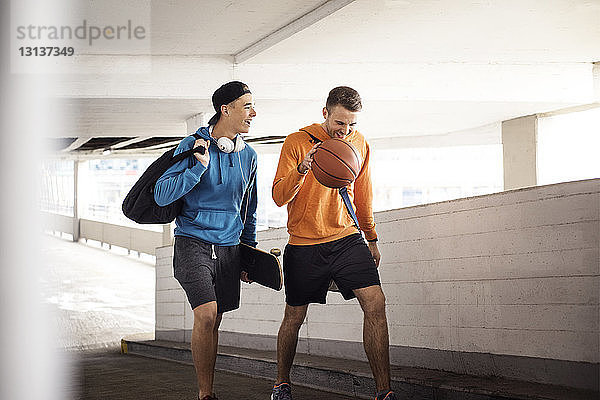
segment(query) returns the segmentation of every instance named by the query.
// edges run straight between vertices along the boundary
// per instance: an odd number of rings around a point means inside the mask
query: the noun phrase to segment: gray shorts
[[[239,308],[240,294],[240,258],[238,245],[232,246],[224,246],[212,245],[193,238],[177,235],[175,239],[173,264],[174,270],[174,276],[178,281],[185,292],[192,309],[209,302],[217,301],[217,313],[222,313]]]

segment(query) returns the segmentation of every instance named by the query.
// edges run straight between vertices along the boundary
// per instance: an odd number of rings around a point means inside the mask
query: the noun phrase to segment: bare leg
[[[284,317],[281,324],[278,334],[277,345],[277,361],[278,369],[277,384],[284,382],[290,383],[290,372],[296,352],[299,330],[306,316],[308,305],[298,306],[290,306],[286,304]]]
[[[218,346],[218,332],[219,328],[222,318],[222,314],[217,314],[217,316],[214,327],[213,332],[213,350],[211,354],[213,359],[211,360],[212,366],[210,369],[210,387],[212,392],[214,377],[214,371],[216,363],[217,354]]]
[[[197,306],[193,311],[194,315],[194,322],[191,343],[191,349],[197,376],[199,395],[200,400],[207,395],[211,395],[214,376],[214,367],[216,359],[216,351],[218,338],[217,334],[218,328],[221,318],[217,313],[217,305],[214,301]]]
[[[389,343],[388,329],[385,308],[385,297],[379,285],[353,290],[358,299],[364,314],[363,337],[364,347],[376,384],[377,391],[390,390],[390,384]]]

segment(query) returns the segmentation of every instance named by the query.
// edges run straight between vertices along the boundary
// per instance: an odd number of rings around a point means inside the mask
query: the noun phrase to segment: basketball
[[[321,143],[313,155],[312,171],[318,182],[327,187],[332,188],[340,188],[349,185],[356,179],[361,167],[361,159],[357,149],[349,142],[339,138],[332,138],[326,140]]]

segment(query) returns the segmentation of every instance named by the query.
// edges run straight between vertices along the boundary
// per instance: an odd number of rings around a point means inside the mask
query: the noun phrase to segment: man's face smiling
[[[252,94],[247,93],[230,103],[227,108],[231,123],[237,133],[248,133],[249,131],[252,120],[256,115]]]
[[[359,112],[353,112],[340,105],[335,105],[329,110],[326,108],[323,109],[323,115],[325,119],[322,125],[325,130],[330,137],[343,139],[353,133],[356,127]]]

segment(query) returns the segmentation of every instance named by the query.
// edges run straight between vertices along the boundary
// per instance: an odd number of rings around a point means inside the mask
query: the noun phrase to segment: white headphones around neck
[[[224,136],[219,138],[217,141],[217,146],[222,152],[226,153],[239,152],[244,149],[246,145],[244,141],[239,134],[237,135],[234,140],[232,140]]]

